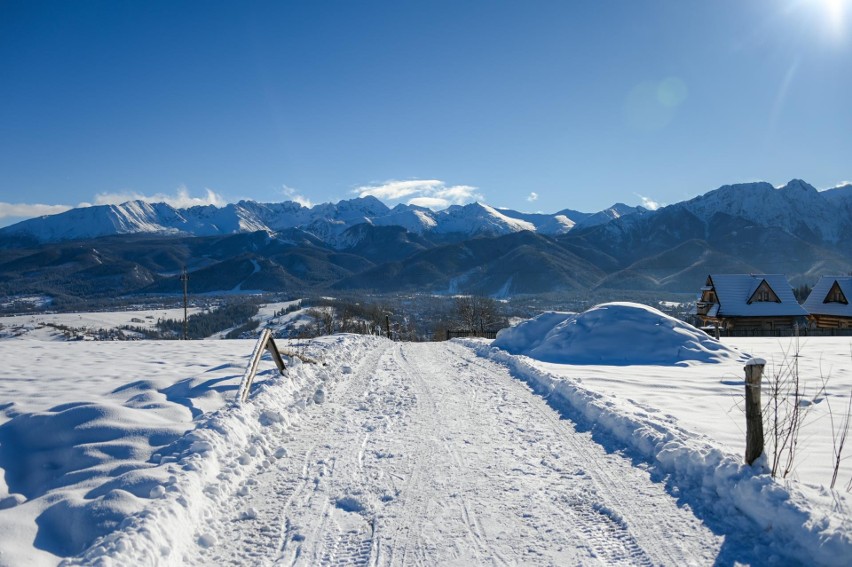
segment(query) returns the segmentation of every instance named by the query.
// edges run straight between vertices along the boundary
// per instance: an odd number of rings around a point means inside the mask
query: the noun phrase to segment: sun
[[[832,22],[836,22],[842,20],[843,16],[843,11],[845,0],[822,0],[825,5],[829,18]]]
[[[848,0],[811,0],[811,3],[820,8],[829,26],[834,32],[839,33],[843,32],[845,18],[847,9],[852,5],[852,1]]]

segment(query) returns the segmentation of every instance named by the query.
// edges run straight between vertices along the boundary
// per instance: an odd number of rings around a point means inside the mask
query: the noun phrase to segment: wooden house
[[[796,325],[804,326],[807,320],[807,312],[797,301],[789,283],[784,275],[770,274],[718,274],[708,276],[705,284],[701,289],[701,297],[696,306],[696,314],[704,326],[712,326],[725,331],[771,331],[792,329]]]
[[[852,276],[822,276],[810,293],[803,306],[809,314],[810,321],[816,328],[839,329],[852,329],[852,305],[849,300],[852,299]]]

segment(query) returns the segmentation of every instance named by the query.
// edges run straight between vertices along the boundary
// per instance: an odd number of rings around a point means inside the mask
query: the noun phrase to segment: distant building
[[[718,274],[708,276],[705,286],[701,288],[701,297],[696,306],[696,313],[703,325],[715,327],[725,331],[767,331],[786,330],[806,323],[807,311],[796,301],[792,288],[784,275],[770,274]]]
[[[849,301],[852,297],[852,276],[822,276],[810,293],[803,306],[809,314],[810,320],[815,327],[820,328],[847,329],[852,328],[852,305]]]

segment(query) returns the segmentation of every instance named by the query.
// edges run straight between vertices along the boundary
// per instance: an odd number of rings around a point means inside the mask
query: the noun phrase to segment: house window
[[[760,302],[767,302],[772,301],[769,291],[765,290],[759,290],[756,294],[755,301]]]

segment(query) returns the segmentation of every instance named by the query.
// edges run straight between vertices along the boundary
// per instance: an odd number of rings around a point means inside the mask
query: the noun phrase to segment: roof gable
[[[778,296],[764,278],[758,285],[747,301],[748,305],[757,302],[767,302],[782,303]]]

